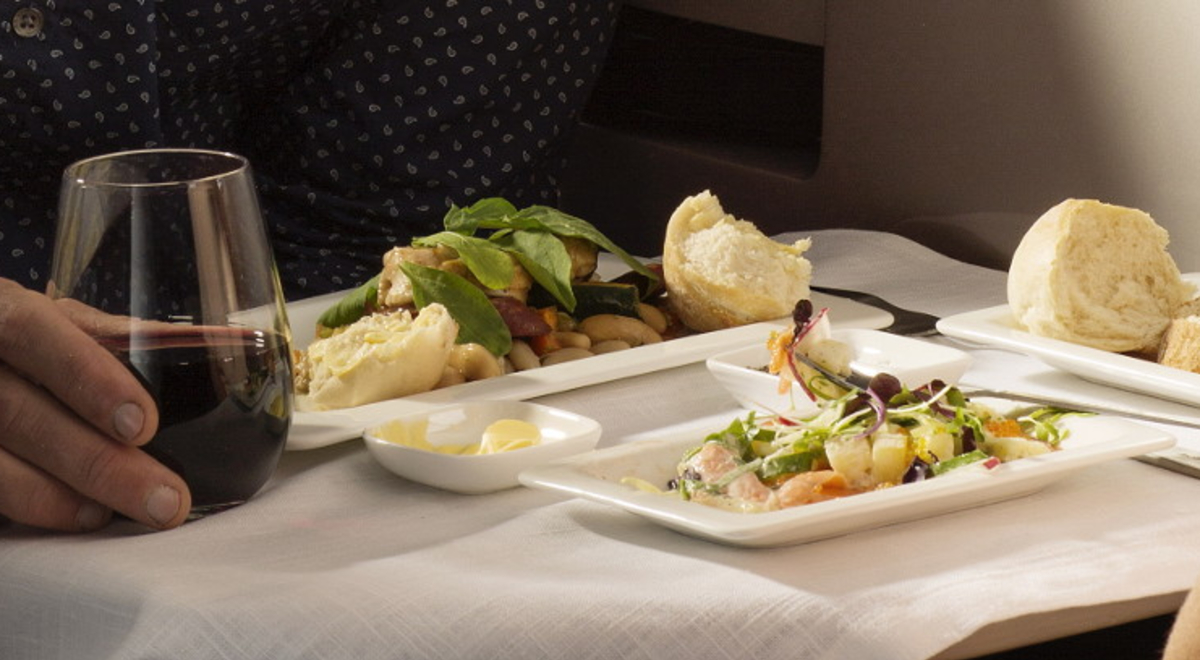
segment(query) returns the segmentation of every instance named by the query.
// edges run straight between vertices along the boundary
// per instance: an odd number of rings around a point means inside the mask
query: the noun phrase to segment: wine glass
[[[77,300],[103,316],[99,340],[133,371],[156,401],[160,419],[158,432],[143,449],[184,478],[192,494],[192,518],[240,504],[260,490],[271,477],[283,451],[292,415],[290,333],[277,273],[262,220],[247,159],[234,154],[192,149],[154,149],[108,154],[76,162],[64,171],[49,296]]]

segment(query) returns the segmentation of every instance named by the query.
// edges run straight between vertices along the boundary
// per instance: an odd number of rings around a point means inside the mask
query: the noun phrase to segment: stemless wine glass
[[[130,368],[158,403],[160,429],[144,450],[184,478],[192,494],[192,518],[240,504],[259,491],[272,475],[283,450],[292,416],[290,336],[281,290],[246,159],[234,154],[190,149],[157,149],[114,153],[76,162],[64,171],[49,296],[79,301],[103,315],[99,340]]]

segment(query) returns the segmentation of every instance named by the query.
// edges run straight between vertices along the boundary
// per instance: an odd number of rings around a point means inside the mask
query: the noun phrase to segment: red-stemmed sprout
[[[814,315],[814,308],[812,302],[807,299],[801,299],[796,304],[792,313],[792,319],[794,324],[793,337],[786,347],[785,354],[787,365],[794,379],[800,386],[807,397],[812,401],[817,402],[817,396],[811,389],[797,367],[794,354],[799,343],[808,335],[827,312],[828,308],[823,308]]]
[[[811,401],[817,401],[817,397],[805,381],[797,367],[794,353],[798,345],[816,326],[827,313],[829,309],[823,308],[814,314],[813,303],[807,299],[800,299],[793,309],[792,319],[795,326],[792,339],[786,349],[786,358],[788,367],[794,378]],[[883,372],[873,377],[865,390],[860,390],[865,396],[865,402],[875,414],[875,419],[869,427],[855,436],[856,439],[870,435],[879,429],[886,421],[887,401],[902,390],[902,386],[894,376]]]
[[[875,414],[875,419],[871,425],[855,436],[855,439],[868,437],[882,427],[886,421],[887,411],[887,403],[894,396],[902,391],[903,387],[899,380],[893,375],[885,373],[880,373],[872,377],[865,392],[867,398],[866,402]]]

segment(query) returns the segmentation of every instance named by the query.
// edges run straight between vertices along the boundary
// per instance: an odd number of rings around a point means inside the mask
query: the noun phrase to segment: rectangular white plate
[[[658,439],[633,442],[526,469],[519,478],[524,485],[573,495],[609,504],[686,534],[726,544],[749,547],[766,547],[804,543],[974,507],[1035,492],[1085,466],[1171,447],[1176,440],[1164,432],[1120,419],[1100,416],[1068,420],[1070,434],[1058,451],[1005,464],[992,470],[968,469],[930,480],[769,513],[736,513],[636,489],[619,482],[624,477],[635,476],[661,487],[674,475],[675,467],[687,448],[697,445],[713,428],[684,429]]]
[[[943,318],[938,324],[938,331],[947,336],[992,347],[1015,351],[1034,357],[1053,367],[1091,381],[1108,386],[1193,405],[1200,405],[1200,374],[1160,365],[1150,361],[1032,334],[1019,328],[1007,304]],[[1200,283],[1200,274],[1189,274],[1184,276],[1189,282]]]
[[[463,401],[494,400],[521,400],[694,363],[731,348],[767,339],[770,332],[784,326],[787,320],[773,321],[696,335],[552,366],[464,384],[403,398],[333,411],[308,411],[301,408],[295,413],[287,444],[289,450],[313,449],[360,437],[363,429],[395,417]],[[890,313],[847,299],[815,293],[812,298],[815,305],[830,308],[831,319],[838,328],[880,328],[892,323]],[[289,304],[287,310],[293,333],[293,346],[305,348],[312,340],[317,317],[344,294],[334,293]]]

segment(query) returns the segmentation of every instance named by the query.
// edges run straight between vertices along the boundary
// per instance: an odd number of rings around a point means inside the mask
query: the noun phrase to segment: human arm
[[[1177,615],[1168,639],[1162,660],[1188,660],[1200,657],[1200,581],[1189,594]]]

